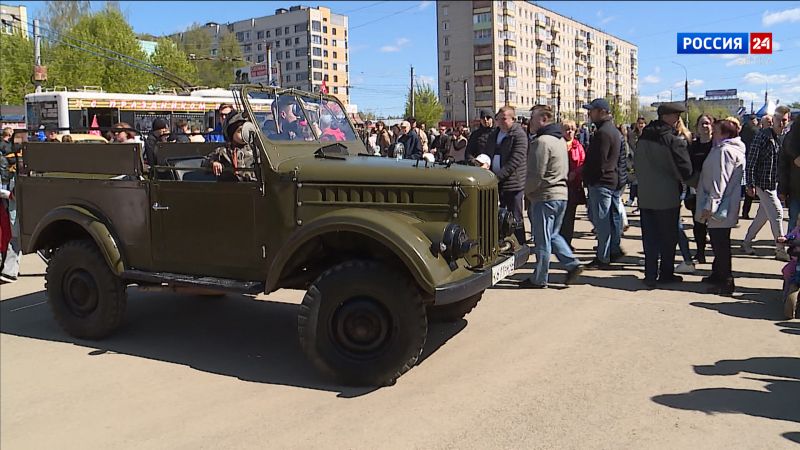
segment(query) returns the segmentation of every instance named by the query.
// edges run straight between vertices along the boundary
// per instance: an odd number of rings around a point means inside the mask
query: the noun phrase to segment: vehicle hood
[[[429,163],[427,168],[424,161],[406,160],[397,160],[392,158],[360,156],[348,156],[341,159],[326,159],[313,157],[292,159],[281,163],[278,168],[279,173],[291,174],[296,170],[297,180],[303,182],[325,182],[414,185],[452,185],[455,181],[467,186],[484,186],[496,183],[496,176],[488,170],[477,167],[453,164],[449,168],[443,165],[434,165]]]

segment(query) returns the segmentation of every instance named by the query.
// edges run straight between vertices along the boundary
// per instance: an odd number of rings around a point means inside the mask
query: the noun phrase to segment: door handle
[[[158,202],[157,202],[152,205],[152,209],[155,211],[169,210],[169,206],[160,206]]]

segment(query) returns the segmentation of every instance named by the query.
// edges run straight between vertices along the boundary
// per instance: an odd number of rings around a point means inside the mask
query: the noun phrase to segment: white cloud
[[[794,8],[775,12],[765,11],[762,16],[762,26],[770,26],[786,22],[792,23],[795,22],[800,22],[800,8]]]
[[[419,75],[421,76],[416,76],[417,83],[421,85],[429,85],[433,87],[435,87],[435,80],[432,76],[424,75]]]
[[[660,66],[655,66],[654,69],[654,73],[657,74],[661,72],[661,70]]]
[[[399,52],[402,48],[406,46],[410,43],[409,39],[403,37],[396,40],[393,45],[385,45],[380,48],[380,52],[387,53],[395,52]]]
[[[743,77],[743,81],[750,84],[768,84],[772,85],[783,84],[800,84],[800,75],[791,78],[790,76],[783,74],[765,74],[758,72],[749,72]]]
[[[641,83],[648,84],[656,84],[660,82],[661,80],[658,76],[652,75],[647,75],[640,80]]]
[[[600,22],[601,25],[605,25],[616,19],[616,16],[606,16],[604,11],[603,10],[599,10],[596,14]]]
[[[704,80],[698,79],[690,79],[692,80],[687,80],[689,81],[689,85],[690,87],[695,86],[699,86],[703,84],[704,84]],[[685,79],[684,81],[680,81],[675,83],[673,86],[674,88],[683,87],[685,83]]]
[[[641,95],[639,98],[640,104],[649,106],[650,104],[661,101],[661,102],[665,101],[669,101],[671,95],[669,90],[662,90],[664,91],[657,92],[651,95]]]
[[[428,8],[433,2],[429,0],[424,0],[420,2],[419,6],[419,10],[423,10]]]
[[[759,95],[758,93],[749,91],[738,91],[738,96],[746,102],[755,101],[761,98],[763,98],[763,94]],[[749,108],[749,105],[745,105],[748,106]]]

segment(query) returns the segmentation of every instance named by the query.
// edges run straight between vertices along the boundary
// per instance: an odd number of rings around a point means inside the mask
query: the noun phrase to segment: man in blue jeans
[[[596,129],[586,153],[586,159],[583,168],[583,179],[589,190],[588,206],[597,237],[596,258],[586,266],[590,268],[609,269],[612,258],[621,255],[620,240],[622,228],[621,217],[617,212],[620,196],[618,167],[622,137],[613,122],[609,103],[604,99],[598,98],[582,107],[589,110],[589,117]]]
[[[567,270],[566,285],[574,284],[583,269],[579,262],[574,256],[568,244],[560,234],[561,225],[566,211],[568,196],[567,177],[569,169],[569,160],[560,125],[552,123],[553,111],[548,105],[537,105],[531,111],[530,130],[535,136],[528,149],[525,194],[531,204],[529,214],[534,242],[533,252],[536,257],[535,270],[531,277],[521,283],[519,287],[540,289],[548,287],[548,279],[550,255],[554,253]]]

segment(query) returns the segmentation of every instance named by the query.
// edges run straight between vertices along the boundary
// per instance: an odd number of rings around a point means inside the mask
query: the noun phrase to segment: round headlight
[[[509,210],[505,208],[501,208],[498,213],[499,227],[499,233],[501,237],[508,237],[512,235],[516,227],[516,220],[513,215]]]
[[[469,239],[465,230],[460,225],[450,223],[445,229],[440,246],[441,253],[448,261],[452,262],[464,256],[471,246]]]

